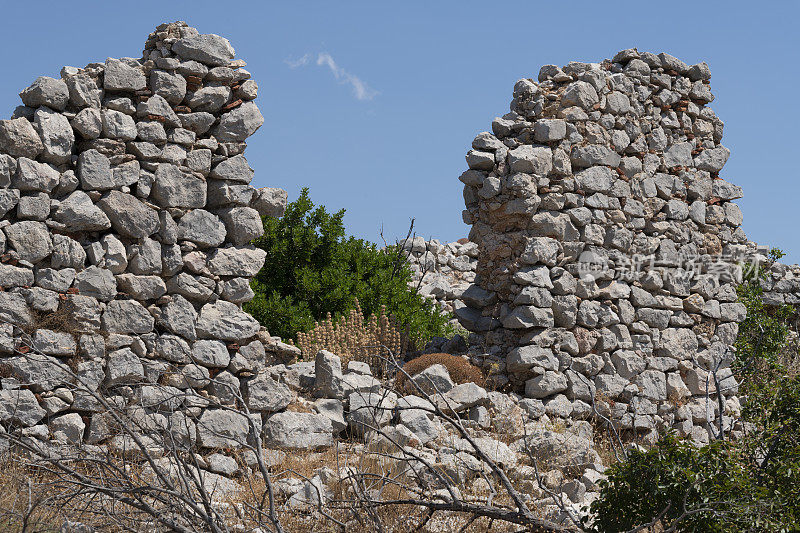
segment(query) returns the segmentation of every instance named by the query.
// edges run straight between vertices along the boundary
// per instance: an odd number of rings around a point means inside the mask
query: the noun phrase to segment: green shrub
[[[265,265],[251,284],[256,297],[244,307],[271,333],[288,339],[313,328],[316,321],[324,320],[330,312],[335,319],[355,308],[357,299],[365,315],[378,314],[384,304],[388,313],[405,328],[413,344],[421,343],[433,336],[444,336],[450,333],[449,317],[439,312],[434,303],[422,297],[408,287],[412,274],[393,246],[381,251],[374,243],[344,235],[344,209],[330,215],[323,206],[315,207],[310,198],[308,189],[303,189],[299,198],[288,205],[284,216],[280,219],[263,217],[265,234],[252,243],[267,252]]]

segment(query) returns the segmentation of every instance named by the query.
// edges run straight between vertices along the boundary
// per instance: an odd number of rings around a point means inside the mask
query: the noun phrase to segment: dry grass
[[[382,307],[379,315],[370,315],[367,319],[356,300],[356,307],[347,314],[334,321],[329,312],[326,319],[316,323],[313,329],[306,333],[298,333],[296,343],[301,350],[303,359],[311,359],[321,350],[327,350],[340,357],[344,366],[351,360],[362,361],[369,364],[375,374],[382,375],[386,369],[383,358],[387,356],[386,348],[394,354],[405,353],[409,347],[409,339],[406,331],[391,317],[387,316],[385,307]]]
[[[396,380],[395,386],[398,391],[404,391],[407,387],[407,378],[405,374],[412,376],[433,365],[440,364],[446,368],[452,380],[457,384],[472,382],[484,388],[486,382],[486,378],[480,368],[472,364],[463,357],[455,355],[443,353],[434,353],[432,354],[425,354],[408,361],[403,367],[404,373],[400,373]],[[409,393],[414,392],[409,389]]]

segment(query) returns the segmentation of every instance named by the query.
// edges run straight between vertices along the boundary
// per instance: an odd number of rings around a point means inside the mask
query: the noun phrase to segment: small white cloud
[[[284,61],[291,69],[295,69],[307,65],[311,59],[310,54],[306,54],[297,60],[293,60],[290,58],[285,59]]]
[[[379,93],[369,87],[362,79],[348,72],[337,64],[333,57],[328,53],[324,52],[318,54],[316,61],[317,66],[327,67],[338,81],[341,83],[350,85],[353,91],[354,96],[359,100],[370,100]],[[308,65],[312,59],[310,54],[306,54],[297,60],[286,59],[285,62],[290,68],[294,69]]]

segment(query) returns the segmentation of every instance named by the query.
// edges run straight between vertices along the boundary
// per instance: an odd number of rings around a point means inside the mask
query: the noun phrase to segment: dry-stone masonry
[[[690,66],[667,54],[642,53],[630,48],[601,63],[570,63],[563,67],[543,66],[536,81],[524,78],[515,84],[510,113],[493,120],[492,131],[477,135],[466,158],[469,169],[459,177],[464,184],[465,222],[472,225],[470,240],[478,245],[475,283],[461,295],[466,305],[456,310],[457,316],[482,344],[486,365],[498,368],[512,388],[579,418],[589,413],[591,400],[596,397],[625,428],[649,431],[664,425],[705,441],[704,426],[715,424],[720,410],[705,398],[707,369],[723,360],[719,386],[724,390],[726,416],[737,413],[736,383],[725,363],[746,309],[736,301],[735,283],[742,270],[727,258],[746,249],[741,210],[731,201],[741,197],[741,189],[718,176],[730,153],[721,143],[723,124],[708,105],[714,98],[709,88],[710,71],[705,63]]]
[[[254,101],[259,88],[226,38],[201,33],[181,22],[161,25],[148,37],[142,59],[110,59],[81,68],[64,67],[60,79],[40,77],[20,93],[23,105],[0,125],[0,423],[27,426],[30,434],[68,442],[116,445],[107,416],[91,392],[98,392],[113,404],[136,410],[131,416],[145,424],[170,424],[186,434],[181,437],[204,448],[235,447],[247,433],[247,423],[238,414],[206,406],[232,403],[232,390],[241,390],[253,413],[267,413],[283,409],[292,397],[287,388],[262,372],[267,363],[296,356],[296,350],[271,337],[240,306],[253,296],[248,282],[262,267],[266,253],[246,244],[262,233],[261,215],[281,216],[286,204],[285,190],[249,186],[254,174],[245,156],[246,140],[265,122]]]

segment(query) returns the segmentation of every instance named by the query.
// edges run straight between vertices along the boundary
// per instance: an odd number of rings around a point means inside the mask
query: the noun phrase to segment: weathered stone
[[[324,448],[333,445],[333,428],[331,420],[326,415],[286,411],[277,413],[268,418],[264,426],[264,445],[271,448],[303,450],[310,450]]]
[[[45,149],[41,139],[31,123],[25,118],[16,118],[18,119],[4,120],[0,120],[0,152],[16,157],[23,157],[34,159]]]
[[[111,228],[111,222],[104,212],[96,206],[85,192],[77,190],[60,203],[53,215],[53,219],[67,226],[72,231],[102,231]]]
[[[202,208],[206,203],[206,185],[205,180],[189,174],[173,164],[160,163],[155,174],[155,180],[152,191],[152,197],[161,207]]]
[[[7,423],[15,423],[25,427],[34,426],[47,415],[46,411],[40,407],[38,402],[33,392],[25,389],[17,390],[0,390],[0,422]]]
[[[246,102],[240,106],[226,113],[221,117],[220,122],[214,130],[215,137],[223,142],[240,142],[245,140],[259,129],[264,122],[264,119],[257,107],[253,102]]]
[[[58,172],[50,166],[45,164],[39,163],[26,158],[20,158],[17,163],[17,170],[12,180],[12,185],[21,191],[41,191],[49,193],[58,185],[60,177]]]
[[[182,38],[172,44],[172,51],[180,57],[184,59],[195,60],[211,66],[223,66],[228,65],[234,56],[234,50],[227,39],[214,34],[201,34]]]
[[[104,79],[104,87],[106,91],[117,91],[132,92],[146,88],[147,81],[141,69],[130,65],[120,60],[110,58],[105,62]]]
[[[202,209],[194,209],[182,217],[178,223],[178,239],[191,241],[203,248],[215,247],[220,245],[225,241],[226,233],[226,228],[222,221],[215,215]]]
[[[36,221],[22,221],[10,225],[4,228],[5,233],[9,243],[16,251],[21,259],[28,261],[35,264],[49,256],[53,250],[53,244],[50,233],[47,227],[44,223]]]
[[[256,431],[261,431],[261,421],[254,418],[249,419],[244,415],[233,411],[218,409],[206,409],[197,422],[198,443],[205,448],[225,448],[240,449],[250,441],[251,428]]]
[[[205,304],[200,312],[196,327],[197,333],[200,338],[220,339],[239,342],[254,336],[260,330],[260,325],[254,318],[240,310],[235,304],[219,300],[216,304]]]
[[[257,377],[250,379],[244,381],[245,395],[245,399],[249,408],[254,411],[267,412],[275,412],[282,411],[294,400],[294,396],[288,387],[284,384],[276,381],[264,373],[260,373]]]
[[[154,319],[147,310],[147,309],[137,302],[132,300],[114,300],[109,302],[102,317],[103,328],[107,331],[114,333],[131,334],[144,334],[152,331],[155,323]]]
[[[43,144],[43,152],[39,156],[42,161],[57,164],[69,162],[72,156],[75,139],[72,127],[65,116],[45,107],[37,110],[35,114],[34,124]]]

